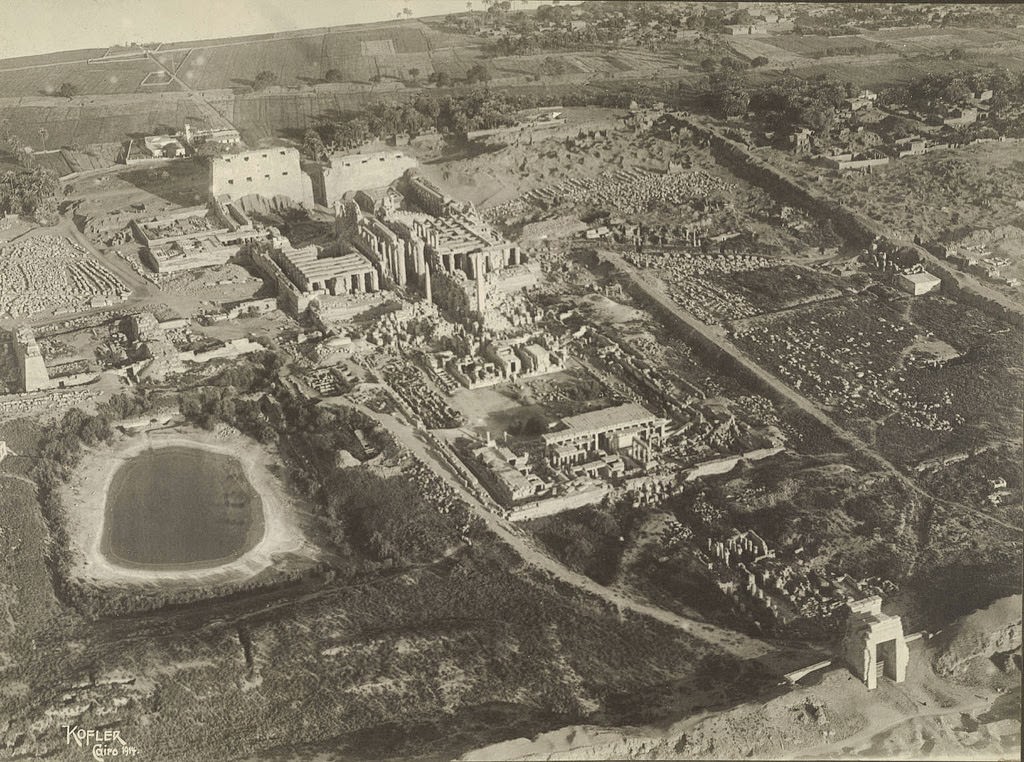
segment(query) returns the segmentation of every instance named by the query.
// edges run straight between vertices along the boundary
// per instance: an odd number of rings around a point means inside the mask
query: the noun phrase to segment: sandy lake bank
[[[266,448],[241,434],[224,428],[211,432],[186,427],[149,430],[116,439],[110,444],[89,450],[61,494],[67,515],[72,557],[72,575],[82,581],[101,585],[163,583],[173,582],[219,584],[247,579],[272,566],[275,560],[287,554],[316,558],[316,548],[306,540],[296,521],[297,507],[283,485],[269,470],[276,460]],[[119,565],[102,552],[108,493],[115,472],[127,461],[147,450],[166,447],[188,447],[232,457],[239,461],[249,482],[262,499],[263,535],[252,548],[220,565],[197,568],[133,568]]]

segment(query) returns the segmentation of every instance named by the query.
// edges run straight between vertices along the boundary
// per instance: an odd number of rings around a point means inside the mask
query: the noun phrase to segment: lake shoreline
[[[126,569],[191,570],[220,566],[240,558],[260,541],[265,531],[263,499],[246,477],[242,463],[233,455],[212,452],[206,448],[161,443],[124,462],[114,472],[107,496],[100,550],[113,563]],[[241,481],[244,495],[244,533],[225,528],[240,518],[232,509],[226,493],[215,499],[217,486]],[[211,545],[231,547],[214,555],[208,552]],[[193,558],[170,560],[165,556],[187,553]],[[193,494],[182,495],[178,483],[187,491],[191,488]],[[197,484],[206,487],[194,493]],[[139,537],[143,531],[151,537]]]
[[[185,583],[222,584],[251,578],[274,564],[275,558],[290,554],[316,559],[319,553],[298,527],[294,500],[268,469],[277,461],[265,447],[226,427],[213,432],[182,427],[145,431],[121,438],[108,445],[88,451],[61,494],[66,511],[72,557],[71,576],[81,581],[100,585]],[[136,568],[120,565],[108,558],[103,549],[108,494],[114,475],[124,464],[144,451],[164,447],[184,447],[232,457],[241,464],[245,477],[262,502],[263,535],[254,546],[235,558],[214,566],[205,563],[201,568]]]

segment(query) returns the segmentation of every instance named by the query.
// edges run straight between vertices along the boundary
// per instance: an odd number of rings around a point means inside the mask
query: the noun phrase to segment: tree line
[[[879,95],[879,101],[887,105],[926,108],[937,102],[944,102],[954,105],[963,105],[976,95],[988,90],[992,91],[991,108],[997,110],[1005,106],[1024,103],[1024,74],[1006,69],[960,70],[945,73],[929,72],[907,83],[883,89]]]
[[[131,417],[152,409],[153,399],[144,392],[133,394],[119,394],[98,405],[96,414],[92,415],[73,407],[44,430],[38,445],[36,462],[31,475],[38,488],[37,496],[51,537],[46,553],[55,591],[61,599],[80,606],[86,599],[83,589],[75,585],[70,574],[71,557],[66,512],[60,498],[60,491],[80,462],[84,447],[109,441],[113,435],[113,425],[116,421]]]
[[[375,102],[356,112],[350,112],[337,117],[321,117],[316,124],[304,133],[302,153],[315,160],[323,160],[331,153],[358,147],[364,143],[397,135],[416,136],[432,132],[463,137],[470,131],[514,125],[519,111],[551,105],[552,96],[542,93],[501,93],[484,89],[476,89],[465,94],[439,96],[431,93],[420,93],[414,99],[395,102]],[[627,90],[605,90],[584,87],[557,96],[558,106],[598,106],[625,108],[634,103],[647,107],[660,100],[672,100],[672,91],[654,89],[652,85],[640,82]]]
[[[846,98],[853,97],[857,91],[856,86],[831,74],[824,74],[804,79],[788,72],[775,81],[759,86],[752,86],[738,68],[724,66],[708,72],[703,89],[704,101],[709,110],[721,116],[741,116],[752,110],[758,112],[768,129],[789,133],[798,127],[806,126],[820,133],[828,131],[835,123],[837,115]]]

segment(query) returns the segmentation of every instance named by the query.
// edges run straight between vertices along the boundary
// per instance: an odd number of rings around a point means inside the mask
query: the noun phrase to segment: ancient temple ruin
[[[884,676],[898,683],[905,681],[909,654],[900,617],[884,614],[881,610],[882,599],[877,595],[848,603],[851,610],[843,643],[843,655],[853,674],[867,685],[869,690],[875,690],[879,676]]]

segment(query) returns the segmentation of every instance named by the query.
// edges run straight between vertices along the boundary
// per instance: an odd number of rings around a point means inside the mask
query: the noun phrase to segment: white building
[[[916,272],[918,273],[903,274],[899,275],[897,281],[899,288],[914,296],[922,295],[940,288],[941,282],[939,278],[927,272]]]
[[[559,431],[542,434],[548,459],[556,466],[586,462],[596,450],[612,454],[624,453],[640,463],[648,463],[653,451],[661,447],[668,421],[651,413],[638,404],[629,403],[580,414],[562,419],[563,428]]]
[[[150,153],[153,158],[181,158],[185,156],[186,152],[185,148],[177,138],[172,136],[148,136],[144,138],[144,143],[146,150]]]

